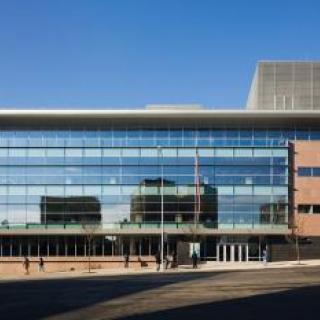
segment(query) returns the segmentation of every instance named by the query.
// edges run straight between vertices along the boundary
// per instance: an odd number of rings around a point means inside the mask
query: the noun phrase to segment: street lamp
[[[161,158],[161,188],[160,192],[161,196],[161,271],[164,271],[164,189],[163,170],[163,154],[161,146],[159,146],[157,147],[158,151],[158,156],[159,162]]]

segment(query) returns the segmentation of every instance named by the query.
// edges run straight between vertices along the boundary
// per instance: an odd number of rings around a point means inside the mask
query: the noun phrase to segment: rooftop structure
[[[247,109],[260,110],[320,110],[320,62],[312,62],[294,61],[290,62],[266,61],[258,62],[254,76],[248,98],[247,105]]]

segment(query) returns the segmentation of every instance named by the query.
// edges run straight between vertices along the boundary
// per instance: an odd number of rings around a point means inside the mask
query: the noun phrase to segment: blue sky
[[[320,59],[320,1],[252,0],[160,0],[62,0],[19,0],[0,0],[0,107],[25,108],[129,108],[142,107],[146,104],[183,103],[196,103],[211,107],[239,108],[245,104],[256,61],[272,59],[296,59],[301,60]]]

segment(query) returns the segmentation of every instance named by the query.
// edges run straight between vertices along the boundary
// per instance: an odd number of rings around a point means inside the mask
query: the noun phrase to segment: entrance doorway
[[[248,244],[236,243],[232,243],[230,244],[226,243],[224,244],[217,244],[217,261],[224,262],[244,262],[249,261],[249,248]]]

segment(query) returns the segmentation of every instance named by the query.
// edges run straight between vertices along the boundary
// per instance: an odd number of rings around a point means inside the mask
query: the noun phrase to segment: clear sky
[[[257,60],[277,59],[303,60],[320,59],[320,0],[313,0],[179,0],[72,0],[0,0],[0,107],[27,108],[79,108],[142,107],[147,104],[196,103],[211,107],[221,107],[238,108],[244,106],[255,66]]]

